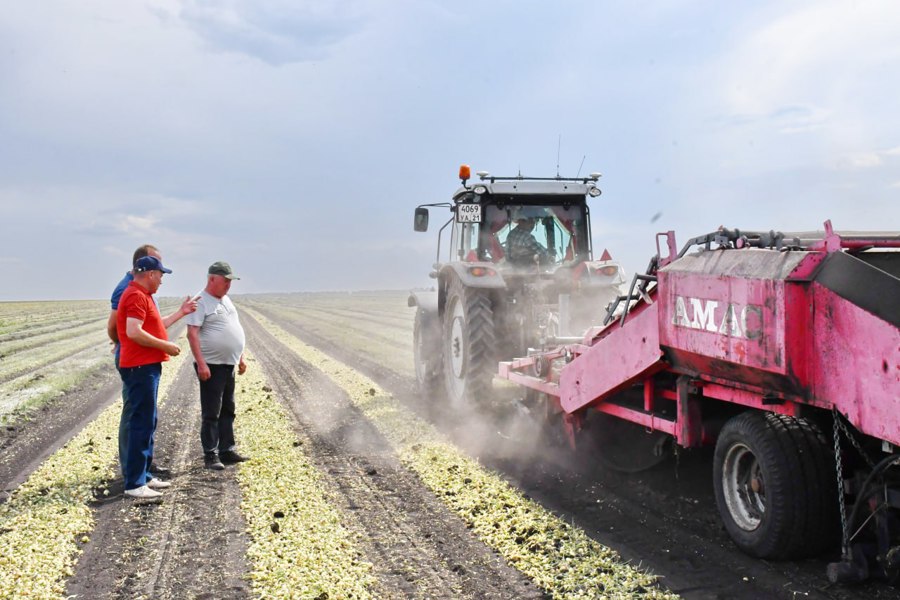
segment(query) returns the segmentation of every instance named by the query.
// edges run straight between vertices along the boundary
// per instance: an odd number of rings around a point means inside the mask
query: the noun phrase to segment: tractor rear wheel
[[[414,360],[416,379],[418,391],[421,395],[431,398],[440,392],[443,375],[443,365],[441,345],[441,329],[438,315],[427,313],[420,308],[416,312],[413,335],[414,339]]]
[[[837,488],[833,459],[826,439],[814,425],[802,419],[755,411],[742,413],[727,422],[719,435],[714,456],[714,488],[719,513],[730,536],[743,551],[753,556],[770,559],[795,559],[819,554],[835,542],[839,520],[837,508]]]
[[[496,342],[491,299],[486,290],[465,287],[458,278],[453,278],[449,286],[444,307],[443,332],[443,365],[445,385],[448,400],[456,407],[475,406],[486,403],[491,394],[493,374],[497,371]]]

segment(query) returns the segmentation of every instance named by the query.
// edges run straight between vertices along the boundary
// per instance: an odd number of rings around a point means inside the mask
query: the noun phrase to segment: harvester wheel
[[[419,309],[416,313],[414,324],[414,359],[416,379],[418,390],[421,395],[431,398],[440,393],[443,375],[443,363],[441,351],[441,329],[438,316]]]
[[[582,446],[589,453],[590,457],[608,469],[619,472],[633,474],[648,470],[662,463],[673,455],[673,438],[668,434],[658,431],[647,431],[646,427],[597,411],[589,410],[584,426],[586,431],[581,437],[584,442]]]
[[[837,493],[833,458],[826,439],[816,427],[806,420],[774,414],[753,411],[740,414],[727,422],[720,433],[715,452],[713,477],[717,506],[728,533],[743,551],[753,556],[770,559],[794,559],[820,554],[836,541],[838,529]]]
[[[443,365],[445,385],[448,400],[456,407],[477,406],[486,402],[490,396],[493,376],[497,369],[496,344],[491,300],[486,291],[474,288],[466,288],[459,279],[454,278],[449,287],[444,308],[443,337]]]

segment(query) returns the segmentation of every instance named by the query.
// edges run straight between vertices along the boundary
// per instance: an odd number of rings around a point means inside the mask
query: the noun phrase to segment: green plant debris
[[[64,598],[65,579],[72,575],[75,563],[94,526],[94,520],[90,504],[98,493],[102,496],[107,482],[117,475],[118,428],[122,402],[117,401],[106,409],[90,424],[40,465],[0,508],[0,598]],[[164,397],[187,353],[183,352],[164,366],[159,388],[159,398]]]
[[[306,362],[325,373],[337,383],[392,444],[403,462],[487,544],[554,598],[583,599],[612,598],[673,599],[679,596],[659,588],[657,577],[623,562],[616,552],[593,540],[582,530],[561,520],[450,444],[429,424],[411,414],[372,380],[296,338],[254,311],[248,311],[268,330]]]
[[[243,447],[253,458],[239,466],[237,477],[242,493],[241,508],[246,518],[251,541],[247,556],[252,564],[250,576],[254,592],[258,598],[330,598],[363,599],[370,597],[369,588],[373,582],[372,565],[361,560],[352,535],[341,523],[341,513],[330,504],[318,472],[296,445],[297,438],[291,429],[289,418],[266,385],[259,364],[250,357],[250,368],[239,380],[239,398],[236,428]]]

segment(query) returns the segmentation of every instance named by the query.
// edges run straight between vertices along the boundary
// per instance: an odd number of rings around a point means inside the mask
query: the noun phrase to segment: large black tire
[[[491,395],[493,375],[497,372],[496,341],[491,300],[486,290],[465,287],[458,278],[453,278],[449,286],[444,306],[443,325],[443,366],[446,396],[455,409],[486,405]]]
[[[586,417],[579,447],[593,460],[598,462],[607,469],[618,472],[631,474],[643,472],[657,466],[673,456],[673,437],[660,431],[649,431],[644,426],[594,410],[589,410]]]
[[[414,324],[414,361],[417,386],[420,394],[429,398],[433,398],[443,390],[443,363],[441,343],[441,328],[439,317],[435,314],[430,314],[419,308],[416,313]]]
[[[718,510],[728,532],[738,547],[750,555],[768,559],[795,559],[821,554],[838,540],[840,518],[837,509],[837,488],[833,456],[827,440],[815,426],[806,420],[768,413],[750,411],[734,417],[723,427],[716,445],[713,477]]]

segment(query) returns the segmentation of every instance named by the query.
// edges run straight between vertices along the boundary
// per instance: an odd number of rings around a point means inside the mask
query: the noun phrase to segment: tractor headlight
[[[599,188],[595,186],[591,186],[588,191],[588,194],[592,197],[596,197],[600,196],[601,192]]]
[[[486,193],[486,187],[483,185],[476,185],[473,189],[474,193],[477,195],[482,195]]]

